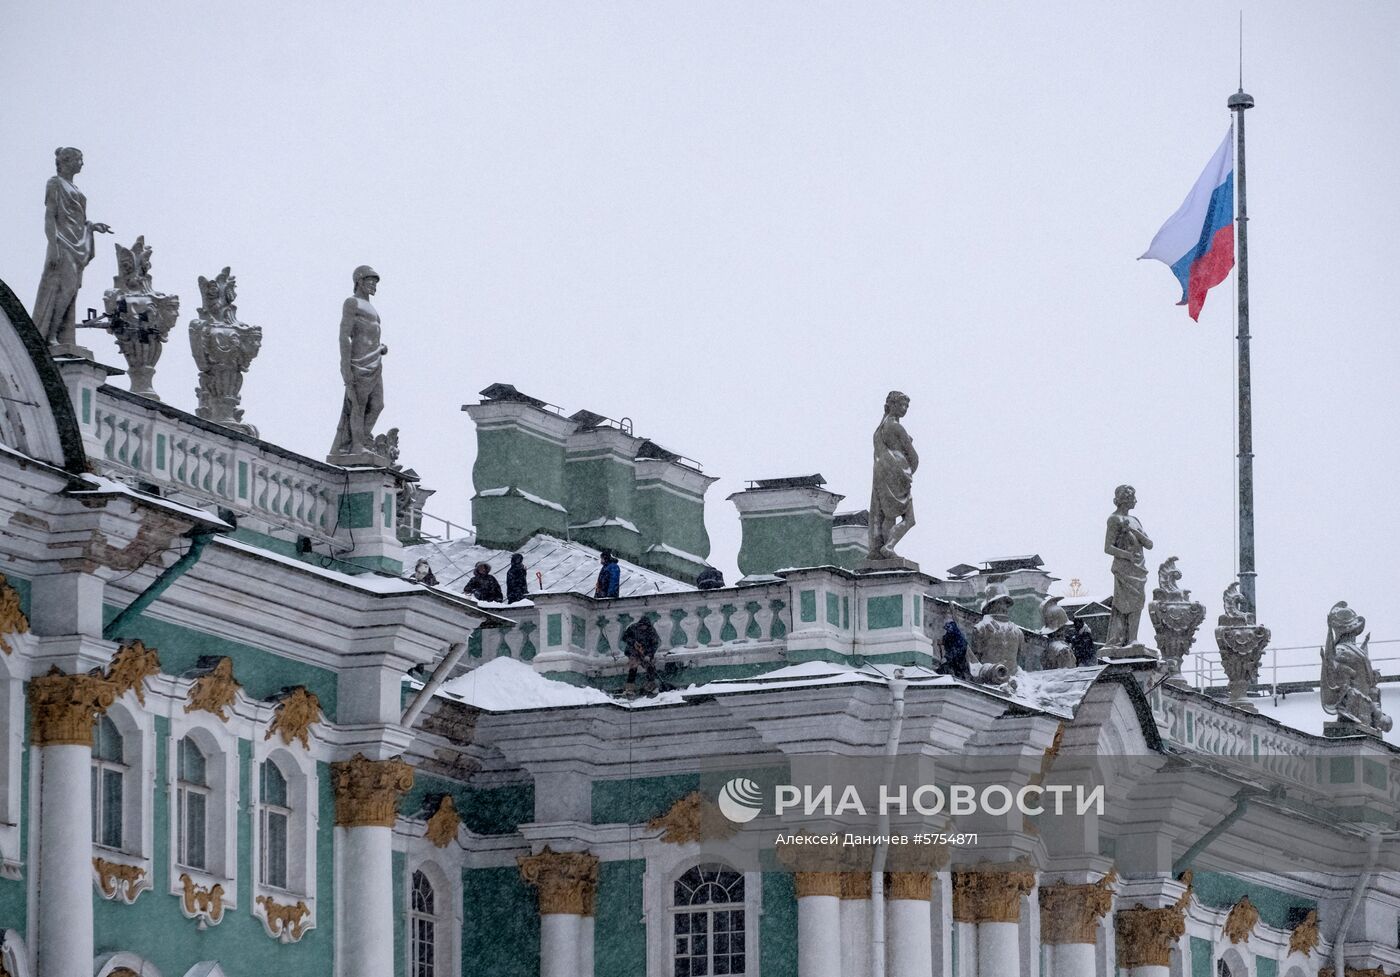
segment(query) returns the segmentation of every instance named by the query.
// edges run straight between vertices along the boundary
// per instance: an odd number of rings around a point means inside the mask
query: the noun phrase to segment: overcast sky
[[[912,396],[907,425],[924,460],[914,487],[920,523],[900,549],[937,575],[955,563],[1036,551],[1057,575],[1105,594],[1111,583],[1101,542],[1115,484],[1134,483],[1156,563],[1173,554],[1213,619],[1234,569],[1234,279],[1212,291],[1198,325],[1188,320],[1167,267],[1135,260],[1199,174],[1231,122],[1224,101],[1238,86],[1236,7],[1216,3],[972,4],[753,2],[303,4],[82,3],[30,0],[10,10],[0,42],[0,277],[31,304],[43,261],[42,195],[59,144],[83,149],[90,220],[111,223],[121,244],[146,234],[157,288],[182,295],[182,324],[198,308],[196,278],[231,265],[239,281],[239,316],[265,332],[243,390],[247,417],[267,439],[321,458],[332,440],[341,398],[335,338],[353,267],[374,264],[387,344],[385,427],[401,427],[404,459],[438,492],[430,511],[467,523],[475,436],[460,406],[501,380],[557,405],[634,419],[637,432],[702,462],[720,480],[708,495],[712,560],[734,580],[739,520],[725,497],[752,478],[821,472],[848,510],[868,505],[871,435],[890,387]],[[1331,603],[1347,598],[1381,638],[1400,638],[1396,504],[1400,190],[1400,5],[1246,3],[1245,86],[1259,103],[1248,117],[1260,612],[1280,645],[1321,644]],[[195,377],[183,324],[172,335],[154,384],[168,402],[193,410]],[[87,274],[79,306],[99,306],[116,264],[109,236]],[[107,362],[122,363],[109,337],[80,334]]]

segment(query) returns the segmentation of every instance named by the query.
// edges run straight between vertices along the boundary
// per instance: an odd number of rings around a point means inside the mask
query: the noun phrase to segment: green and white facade
[[[440,546],[399,539],[400,472],[336,468],[116,388],[111,370],[87,359],[52,359],[20,301],[0,284],[0,933],[0,972],[15,977],[264,977],[685,977],[722,973],[752,977],[1317,977],[1341,947],[1347,974],[1400,972],[1400,851],[1392,837],[1400,791],[1396,748],[1377,739],[1326,740],[1188,688],[1163,683],[1151,660],[1021,675],[1015,689],[976,686],[934,674],[944,621],[974,622],[974,583],[913,573],[855,574],[859,533],[820,486],[757,488],[734,498],[745,527],[744,585],[704,591],[689,587],[708,557],[703,498],[712,479],[682,457],[586,411],[572,417],[500,384],[468,408],[478,439],[473,505],[478,543],[507,551],[541,535],[617,553],[670,585],[604,602],[572,584],[512,606],[484,605],[404,578],[420,556],[446,581]],[[934,846],[923,859],[807,856],[769,843],[740,854],[737,838],[775,837],[791,826],[767,808],[740,829],[716,812],[716,797],[736,777],[770,788],[797,779],[816,758],[904,763],[1018,788],[1054,779],[1105,788],[1105,812],[1066,820],[991,815],[974,845]],[[607,696],[624,674],[620,633],[645,614],[662,635],[661,665],[675,691],[631,703]],[[424,682],[461,645],[447,684],[424,695]],[[1026,574],[1027,600],[1051,578]]]

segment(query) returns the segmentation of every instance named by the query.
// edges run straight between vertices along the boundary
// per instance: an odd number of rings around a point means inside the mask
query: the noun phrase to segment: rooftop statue
[[[973,650],[975,659],[980,663],[1005,667],[1008,674],[1013,675],[1018,671],[1024,644],[1024,636],[1020,627],[1010,620],[1009,615],[1014,603],[1004,584],[994,583],[988,586],[981,611],[983,616],[973,628]]]
[[[1124,648],[1137,645],[1140,621],[1146,599],[1145,586],[1148,575],[1144,551],[1153,545],[1138,519],[1129,513],[1136,505],[1135,489],[1129,485],[1119,485],[1114,494],[1115,512],[1108,517],[1104,550],[1113,558],[1111,569],[1114,580],[1111,617],[1109,621],[1106,648]]]
[[[1222,597],[1223,606],[1215,633],[1223,667],[1229,681],[1229,704],[1244,711],[1257,712],[1256,708],[1248,702],[1248,692],[1258,681],[1260,663],[1271,636],[1270,630],[1258,624],[1237,581],[1228,585]]]
[[[1187,684],[1181,673],[1184,660],[1194,642],[1196,633],[1205,618],[1205,607],[1199,602],[1190,600],[1190,591],[1180,587],[1182,573],[1177,564],[1178,557],[1171,556],[1159,566],[1158,585],[1153,592],[1153,600],[1148,606],[1149,617],[1154,628],[1156,642],[1168,680],[1179,685]]]
[[[45,199],[45,230],[48,244],[45,263],[33,309],[33,320],[48,342],[76,351],[76,304],[84,270],[95,256],[94,233],[112,233],[107,224],[89,222],[86,218],[86,197],[72,181],[83,165],[83,154],[74,147],[59,147],[55,152],[57,174],[47,181]]]
[[[389,462],[373,433],[373,427],[384,407],[382,362],[389,349],[381,341],[381,319],[370,299],[376,293],[380,275],[372,268],[363,264],[353,272],[354,294],[343,302],[339,336],[341,373],[345,388],[343,406],[334,443],[327,460],[333,464],[387,466]]]
[[[1060,606],[1061,596],[1048,596],[1041,603],[1039,608],[1042,622],[1041,633],[1047,637],[1047,643],[1041,662],[1041,669],[1057,669],[1074,667],[1076,663],[1071,641],[1076,629],[1066,610]]]
[[[113,280],[115,285],[104,293],[104,303],[109,321],[108,327],[126,361],[132,392],[156,400],[160,399],[151,385],[155,369],[170,331],[178,319],[179,297],[154,291],[151,280],[151,249],[140,236],[129,249],[117,244],[116,249],[118,271]]]
[[[1238,581],[1232,581],[1227,587],[1222,596],[1223,616],[1230,618],[1233,622],[1241,624],[1254,624],[1254,616],[1248,605],[1248,600],[1243,594]]]
[[[893,549],[916,523],[912,502],[912,478],[920,463],[911,438],[900,421],[907,413],[910,401],[908,396],[898,391],[891,391],[886,399],[883,417],[873,436],[874,458],[872,496],[869,518],[869,538],[868,557],[870,561],[899,560]]]
[[[262,334],[261,328],[238,321],[236,305],[236,279],[226,266],[214,280],[199,277],[199,287],[203,305],[189,327],[192,352],[199,372],[197,416],[255,436],[258,431],[253,425],[242,423],[243,411],[240,406],[243,375],[260,349]]]
[[[1321,702],[1325,712],[1338,718],[1338,726],[1353,724],[1369,732],[1387,732],[1393,727],[1393,719],[1381,710],[1377,674],[1369,658],[1369,633],[1358,643],[1356,639],[1365,629],[1365,618],[1357,614],[1344,600],[1332,606],[1328,616],[1328,635],[1322,651]],[[1333,735],[1356,731],[1335,728],[1326,731]]]
[[[1184,590],[1179,586],[1183,575],[1177,566],[1178,557],[1172,556],[1160,565],[1158,573],[1158,586],[1154,593],[1154,600],[1189,600],[1190,590]]]

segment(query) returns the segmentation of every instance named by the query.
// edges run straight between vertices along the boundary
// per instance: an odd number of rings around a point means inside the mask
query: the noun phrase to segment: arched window
[[[284,890],[288,888],[289,824],[291,813],[287,780],[274,760],[268,759],[261,764],[260,803],[260,878],[264,885]]]
[[[742,875],[720,864],[702,864],[690,869],[675,882],[672,905],[672,919],[674,977],[743,977],[748,971],[746,965],[744,890],[744,879]]]
[[[431,881],[423,871],[414,871],[411,880],[410,933],[412,944],[410,977],[437,977],[437,934],[436,897]]]
[[[123,785],[127,767],[124,761],[123,739],[112,720],[104,715],[99,718],[94,731],[91,790],[93,821],[93,843],[118,850],[123,847]]]
[[[179,741],[178,753],[177,808],[178,843],[177,860],[183,866],[203,870],[208,868],[207,848],[210,789],[205,755],[191,737],[187,736]]]

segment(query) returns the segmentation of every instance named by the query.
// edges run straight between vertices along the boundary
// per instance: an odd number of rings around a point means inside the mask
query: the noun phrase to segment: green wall
[[[623,861],[603,862],[599,867],[595,925],[595,974],[599,977],[646,977],[646,928],[643,919],[642,891],[645,859],[632,859]]]
[[[495,835],[514,833],[520,824],[533,821],[534,807],[534,790],[533,783],[486,789],[471,788],[464,784],[417,771],[413,787],[400,800],[399,811],[404,817],[417,818],[427,815],[428,799],[433,795],[451,794],[459,816],[468,829],[478,834]]]
[[[463,925],[462,929],[463,977],[539,977],[539,922],[535,892],[524,882],[515,866],[464,871]]]
[[[831,518],[814,511],[806,511],[783,515],[741,516],[742,539],[738,560],[740,572],[747,576],[772,574],[777,570],[790,567],[809,567],[835,564],[835,554],[831,538]]]
[[[762,897],[763,913],[760,932],[761,970],[764,977],[797,977],[797,912],[794,875],[786,872],[764,872]]]

